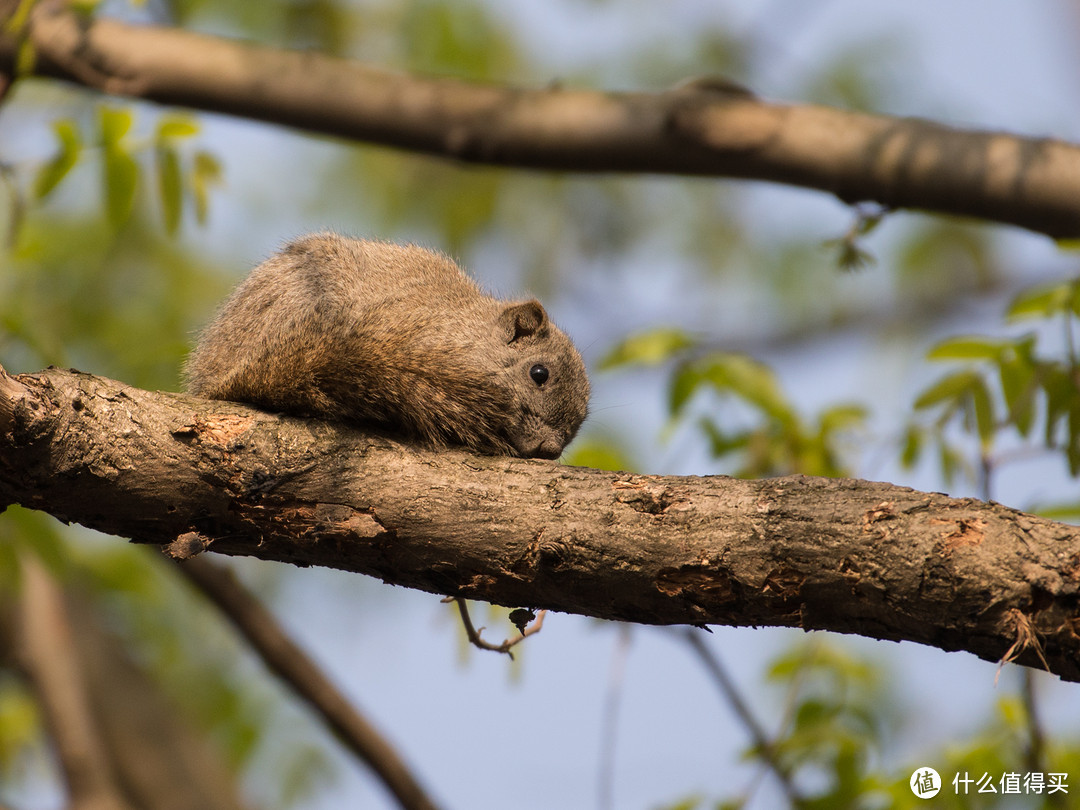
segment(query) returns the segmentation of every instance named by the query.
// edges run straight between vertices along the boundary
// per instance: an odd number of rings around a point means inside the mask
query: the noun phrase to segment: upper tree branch
[[[1017,225],[1058,238],[1080,238],[1080,147],[1054,140],[954,129],[922,120],[863,114],[816,106],[770,104],[714,82],[692,82],[662,93],[613,93],[558,88],[520,89],[396,73],[315,53],[274,50],[178,30],[131,26],[108,20],[84,21],[55,4],[45,3],[35,10],[27,32],[37,52],[36,73],[72,81],[109,93],[220,112],[477,163],[580,172],[645,172],[721,176],[772,181],[824,190],[848,202],[872,200],[890,207],[924,209]],[[18,43],[9,35],[0,37],[0,72],[13,70]]]
[[[360,431],[319,421],[275,416],[241,405],[145,391],[94,376],[55,369],[21,377],[10,430],[0,436],[0,504],[16,503],[141,542],[174,545],[185,553],[203,549],[361,572],[407,587],[499,603],[655,624],[778,625],[856,633],[882,639],[905,639],[998,660],[1010,652],[1034,667],[1044,658],[1061,677],[1080,681],[1079,635],[1080,530],[988,503],[865,481],[789,477],[761,481],[607,473],[541,461],[417,450]]]

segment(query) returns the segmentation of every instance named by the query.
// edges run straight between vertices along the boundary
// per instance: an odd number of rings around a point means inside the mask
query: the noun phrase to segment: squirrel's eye
[[[537,364],[530,367],[529,374],[531,378],[538,386],[542,386],[549,379],[549,370],[543,365]]]

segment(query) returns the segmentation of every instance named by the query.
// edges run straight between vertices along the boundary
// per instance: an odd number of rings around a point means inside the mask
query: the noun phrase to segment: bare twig
[[[1044,759],[1044,751],[1045,737],[1038,714],[1035,683],[1038,676],[1036,672],[1030,669],[1025,668],[1020,671],[1021,681],[1020,694],[1025,709],[1028,734],[1028,741],[1025,759],[1029,772],[1042,772],[1046,770]]]
[[[1037,671],[1025,668],[1020,673],[1021,677],[1020,694],[1025,710],[1028,738],[1024,753],[1026,769],[1030,772],[1045,772],[1053,769],[1047,762],[1045,745],[1046,741],[1045,732],[1039,717],[1036,685],[1042,677]],[[1046,800],[1048,805],[1057,808],[1071,807],[1068,796],[1062,793],[1047,794]]]
[[[258,653],[266,665],[317,711],[340,741],[370,767],[403,808],[410,810],[434,810],[435,804],[389,741],[371,724],[287,634],[276,620],[226,567],[196,556],[179,563],[178,567],[222,612]]]
[[[779,760],[775,746],[745,701],[718,655],[706,645],[697,629],[693,628],[684,628],[677,631],[697,655],[717,686],[720,692],[749,734],[754,747],[764,762],[776,777],[782,790],[792,806],[796,806],[801,798],[791,779],[791,775]]]
[[[539,611],[534,621],[525,628],[517,638],[505,640],[499,644],[493,644],[482,639],[481,634],[485,628],[476,629],[471,620],[466,600],[458,597],[448,597],[441,601],[446,603],[455,601],[469,642],[479,649],[507,654],[513,661],[513,655],[510,650],[526,638],[539,632],[542,628],[546,611]]]

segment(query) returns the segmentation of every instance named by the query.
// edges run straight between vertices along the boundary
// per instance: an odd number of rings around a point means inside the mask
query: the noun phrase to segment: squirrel
[[[201,335],[185,366],[188,392],[206,398],[246,402],[278,411],[381,427],[431,447],[459,445],[481,453],[553,459],[559,456],[586,418],[590,387],[582,358],[566,334],[552,324],[539,301],[503,302],[488,295],[447,256],[416,246],[348,238],[332,233],[318,233],[295,240],[259,266],[236,288]]]

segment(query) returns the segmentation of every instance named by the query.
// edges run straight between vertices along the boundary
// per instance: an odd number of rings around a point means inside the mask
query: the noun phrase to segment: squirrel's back
[[[589,387],[581,357],[565,334],[550,322],[538,301],[502,302],[487,295],[446,256],[418,247],[318,234],[299,239],[259,266],[239,285],[203,333],[186,366],[190,392],[204,397],[248,402],[277,410],[381,425],[432,445],[460,444],[482,452],[554,458],[573,437],[586,416]]]

